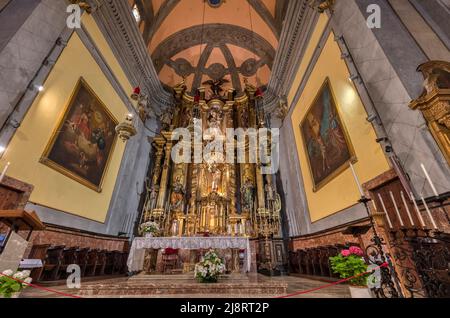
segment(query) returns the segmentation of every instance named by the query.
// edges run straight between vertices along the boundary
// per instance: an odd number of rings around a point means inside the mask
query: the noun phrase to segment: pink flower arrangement
[[[361,256],[361,258],[364,254],[363,250],[360,248],[356,246],[352,246],[348,249],[342,250],[341,253],[342,256],[347,257],[351,255]]]
[[[351,246],[349,249],[350,254],[353,254],[359,256],[363,256],[364,254],[363,250],[360,248],[356,246]]]
[[[347,257],[350,255],[350,252],[347,248],[346,250],[342,250],[341,253],[342,256]]]

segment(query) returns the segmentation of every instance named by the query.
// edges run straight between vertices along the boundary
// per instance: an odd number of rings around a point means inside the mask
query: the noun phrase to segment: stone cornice
[[[143,91],[148,94],[152,107],[158,114],[160,110],[173,105],[173,96],[164,90],[148,53],[146,46],[129,8],[128,1],[118,0],[89,0],[93,9],[92,15],[107,41],[129,80],[133,86],[140,86]]]
[[[278,49],[274,60],[272,72],[267,91],[265,95],[265,100],[264,104],[267,111],[273,111],[278,105],[278,96],[286,96],[291,87],[300,63],[315,27],[319,14],[308,5],[309,0],[299,0],[295,1],[289,1],[286,15],[281,35]]]

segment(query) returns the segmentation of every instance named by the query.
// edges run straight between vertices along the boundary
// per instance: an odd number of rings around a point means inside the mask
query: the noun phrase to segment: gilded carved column
[[[150,220],[152,215],[152,211],[156,203],[158,192],[159,194],[159,183],[161,172],[161,164],[164,146],[165,142],[163,138],[159,137],[154,138],[154,146],[156,150],[155,157],[155,165],[153,170],[153,174],[150,187],[150,193],[147,193],[147,200],[149,201],[149,205],[145,205],[146,209],[144,213],[144,223]]]
[[[232,164],[231,162],[227,164],[227,181],[229,186],[228,191],[228,199],[230,200],[229,207],[229,214],[236,214],[236,167],[233,160]],[[224,120],[227,128],[234,128],[233,119],[233,111],[234,101],[228,101],[224,109],[225,113],[225,117]],[[235,147],[234,140],[232,145],[227,145],[224,149],[233,149],[233,159],[235,158]]]
[[[422,95],[410,103],[409,107],[414,110],[417,109],[421,111],[427,122],[429,128],[431,132],[448,163],[450,166],[450,77],[450,63],[441,61],[430,61],[419,66],[418,71],[422,72],[425,80],[424,85],[424,91]]]
[[[159,193],[156,207],[153,211],[153,215],[160,218],[163,216],[165,209],[165,200],[167,192],[169,178],[169,170],[171,159],[172,142],[170,142],[171,138],[171,132],[162,132],[163,135],[168,142],[165,145],[165,157],[161,176],[160,185],[160,189]]]

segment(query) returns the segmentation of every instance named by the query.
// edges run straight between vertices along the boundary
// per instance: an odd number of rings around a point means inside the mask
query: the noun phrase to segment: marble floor
[[[263,295],[247,294],[225,295],[217,293],[203,294],[168,294],[160,293],[153,295],[138,295],[134,294],[114,295],[102,295],[100,296],[84,295],[77,290],[69,289],[63,284],[58,286],[45,286],[45,288],[55,290],[59,292],[68,294],[83,295],[82,297],[97,298],[189,298],[266,298],[279,297],[283,295],[275,295],[265,294]],[[303,277],[290,276],[274,277],[268,277],[261,275],[257,275],[257,281],[264,283],[287,284],[287,294],[289,295],[318,288],[319,287],[330,283]],[[344,285],[335,285],[318,290],[313,291],[306,294],[301,294],[292,296],[289,298],[350,298],[348,286]],[[56,294],[48,291],[30,287],[24,290],[20,297],[23,298],[60,298],[65,296],[60,294]],[[81,286],[81,290],[87,287],[92,288],[92,286],[105,286],[110,288],[122,284],[129,284],[128,278],[117,278],[109,279],[93,282],[89,282]]]

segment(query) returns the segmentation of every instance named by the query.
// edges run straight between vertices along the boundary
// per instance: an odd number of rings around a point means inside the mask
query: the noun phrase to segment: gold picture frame
[[[313,192],[317,192],[319,190],[333,179],[339,175],[349,167],[349,163],[357,163],[357,158],[347,130],[344,123],[343,123],[339,105],[335,96],[333,90],[329,77],[327,77],[321,86],[313,101],[309,107],[299,126],[301,136],[303,144],[303,149],[306,156],[309,170],[313,185]],[[329,95],[330,110],[335,112],[335,116],[333,118],[333,123],[339,127],[332,130],[337,135],[334,141],[346,146],[347,155],[333,164],[333,168],[321,178],[317,178],[317,173],[313,167],[308,148],[308,141],[305,135],[305,126],[307,121],[311,128],[311,120],[314,121],[314,117],[312,120],[310,113],[319,111],[313,108],[321,106],[317,103],[328,88]],[[317,143],[321,144],[321,148],[327,149],[327,145],[322,141]],[[322,151],[323,163],[327,160]],[[322,129],[321,124],[316,129]],[[315,129],[310,128],[311,131]]]
[[[117,135],[115,131],[118,122],[106,106],[87,83],[84,78],[80,77],[56,126],[39,162],[51,168],[89,188],[100,193],[102,189],[102,185],[117,141]]]

